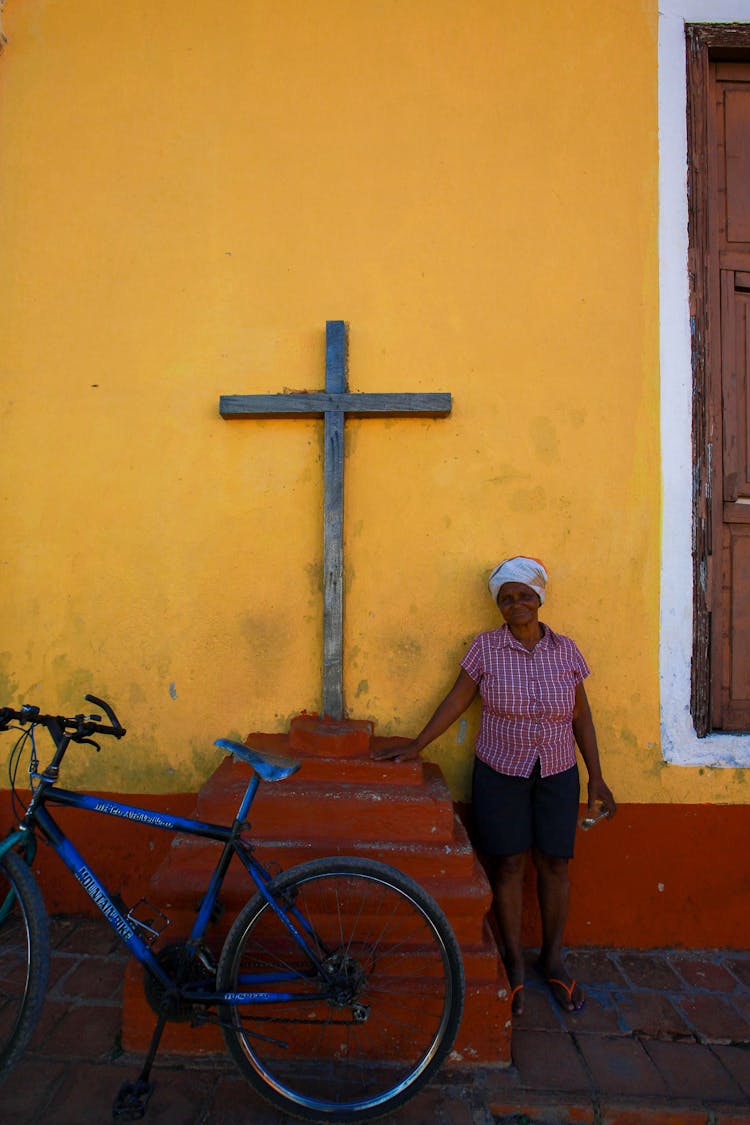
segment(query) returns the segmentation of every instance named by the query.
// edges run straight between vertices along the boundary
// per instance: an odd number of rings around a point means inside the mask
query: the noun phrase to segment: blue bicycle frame
[[[240,836],[262,775],[267,780],[280,780],[299,768],[296,762],[280,763],[243,745],[219,739],[216,744],[240,757],[254,768],[232,827],[217,825],[55,787],[51,781],[41,778],[23,823],[0,844],[0,856],[13,847],[22,850],[31,837],[27,825],[36,826],[132,954],[169,991],[177,990],[189,1002],[208,1006],[223,1003],[239,1006],[312,998],[309,993],[250,991],[223,993],[208,988],[205,983],[195,982],[184,988],[175,985],[102,882],[60,828],[45,806],[54,803],[177,833],[214,840],[224,845],[202,901],[186,944],[196,950],[206,930],[233,855],[237,855],[260,892],[309,959],[312,971],[320,970],[321,960],[303,935],[312,931],[304,917],[292,906],[281,906],[269,888],[272,877],[254,857],[251,848]],[[241,978],[243,985],[258,985],[299,980],[299,972],[290,971],[262,974],[247,974]]]

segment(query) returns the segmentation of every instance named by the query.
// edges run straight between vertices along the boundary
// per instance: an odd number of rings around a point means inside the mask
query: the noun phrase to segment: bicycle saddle
[[[265,751],[258,751],[244,745],[228,739],[219,739],[214,742],[216,746],[226,750],[253,767],[260,776],[266,781],[276,781],[285,779],[295,773],[300,767],[301,762]]]

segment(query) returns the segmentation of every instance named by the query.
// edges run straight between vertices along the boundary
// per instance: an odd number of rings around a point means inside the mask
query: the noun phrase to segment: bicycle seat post
[[[216,739],[215,745],[229,752],[236,758],[252,767],[252,773],[234,821],[234,834],[237,835],[244,823],[258,788],[261,779],[271,782],[283,780],[296,772],[300,767],[299,761],[255,749],[246,745],[227,739]]]
[[[249,780],[235,817],[234,826],[235,831],[241,831],[246,822],[247,816],[259,786],[260,782],[260,776],[254,771]]]

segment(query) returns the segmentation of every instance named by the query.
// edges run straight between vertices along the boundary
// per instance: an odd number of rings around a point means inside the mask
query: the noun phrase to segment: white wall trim
[[[685,23],[750,23],[749,0],[668,0],[660,6],[658,45],[660,336],[662,478],[662,538],[660,646],[661,736],[664,759],[671,763],[696,766],[750,767],[750,735],[713,734],[701,739],[696,736],[690,713],[690,669],[692,650],[692,464],[691,352],[687,258],[688,248],[686,84]]]

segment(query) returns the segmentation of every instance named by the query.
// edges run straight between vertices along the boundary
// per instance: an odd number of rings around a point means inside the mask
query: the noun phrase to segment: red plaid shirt
[[[504,624],[501,628],[480,634],[472,643],[460,665],[479,686],[482,701],[481,724],[475,747],[476,756],[500,773],[529,777],[538,758],[543,777],[561,772],[573,766],[576,761],[572,721],[576,686],[591,673],[575,642],[543,625],[544,634],[532,651],[527,650]]]

